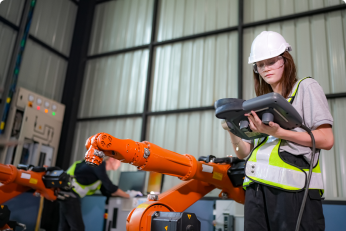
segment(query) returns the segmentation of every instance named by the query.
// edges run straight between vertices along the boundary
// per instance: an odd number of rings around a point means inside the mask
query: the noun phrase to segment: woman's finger
[[[256,113],[257,112],[251,111],[251,113],[253,117],[256,124],[258,124],[262,123],[261,119],[260,119]]]
[[[269,126],[275,128],[279,127],[279,125],[278,124],[271,121],[270,123],[269,121]]]
[[[255,125],[257,125],[257,123],[252,115],[248,116],[249,121],[250,121]]]
[[[257,127],[256,127],[251,119],[249,119],[249,126],[252,131],[257,131]]]

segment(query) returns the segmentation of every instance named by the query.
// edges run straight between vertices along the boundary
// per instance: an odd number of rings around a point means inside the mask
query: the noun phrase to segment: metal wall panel
[[[11,28],[2,23],[0,23],[0,73],[0,90],[1,88],[0,96],[4,87],[6,78],[8,71],[9,65],[12,55],[15,40],[17,32],[15,31]]]
[[[108,52],[120,49],[137,46],[150,43],[152,22],[153,0],[119,0],[115,1],[111,1],[96,5],[89,49],[89,53],[90,55]]]
[[[337,0],[310,0],[306,1],[298,0],[244,0],[244,23],[248,23],[251,22],[264,20],[297,13],[333,6],[337,5],[344,4],[343,1]]]
[[[328,100],[329,106],[334,119],[334,123],[333,130],[335,141],[334,146],[330,151],[322,150],[320,160],[324,183],[325,191],[325,195],[326,199],[331,200],[346,200],[346,148],[345,143],[343,137],[345,127],[344,116],[346,112],[346,99],[342,98],[338,99]]]
[[[338,186],[338,180],[336,164],[336,159],[339,154],[337,153],[336,152],[337,141],[337,137],[333,137],[335,138],[335,143],[332,149],[330,150],[321,150],[320,159],[319,158],[323,181],[325,190],[324,193],[324,197],[328,200],[334,200],[339,197]],[[335,128],[338,123],[339,123],[338,119],[334,116],[336,112],[332,109],[336,107],[335,106],[336,101],[338,101],[341,99],[337,99],[335,100],[328,100],[329,108],[329,109],[332,114],[334,119],[334,123],[333,130],[334,136],[336,135],[336,131]]]
[[[250,50],[253,39],[264,30],[268,30],[275,31],[283,35],[287,42],[291,45],[293,50],[291,53],[296,63],[298,78],[300,79],[307,76],[311,76],[318,81],[326,94],[333,93],[346,92],[345,66],[346,62],[345,52],[346,42],[345,36],[346,24],[346,11],[342,10],[329,13],[316,15],[311,17],[306,17],[279,23],[274,23],[266,25],[250,28],[244,30],[244,47],[243,70],[244,76],[243,85],[244,99],[249,99],[255,97],[253,86],[252,67],[248,62],[248,58],[250,54]]]
[[[1,2],[0,9],[0,16],[6,19],[14,24],[18,26],[19,25],[22,13],[25,0],[5,0]]]
[[[136,141],[140,140],[142,118],[128,118],[128,119],[106,120],[97,121],[79,122],[77,123],[74,141],[74,144],[71,155],[70,164],[71,164],[75,161],[83,159],[86,151],[85,145],[86,139],[100,132],[104,132],[109,134],[117,138],[122,139],[131,139]],[[120,171],[137,171],[136,167],[129,164],[124,164],[116,171],[110,171],[109,175],[112,181],[116,184],[120,175]]]
[[[158,18],[158,22],[157,41],[162,41],[174,38],[186,36],[224,28],[238,25],[238,0],[217,0],[219,1],[211,0],[161,0],[160,3]]]
[[[339,99],[329,100],[331,106],[331,110],[334,120],[334,124],[333,128],[335,143],[333,148],[330,153],[322,153],[325,155],[323,160],[326,164],[324,173],[327,175],[329,181],[324,183],[331,187],[327,189],[331,191],[331,195],[327,196],[333,196],[337,195],[337,198],[332,199],[337,199],[346,200],[346,144],[344,140],[344,133],[346,125],[344,119],[346,111],[346,99],[344,98]],[[334,156],[332,155],[334,152]]]
[[[67,61],[52,53],[36,43],[28,39],[23,56],[18,79],[18,85],[32,91],[59,102],[61,101],[65,78],[66,71],[67,67]]]
[[[69,56],[72,39],[77,12],[78,6],[70,0],[38,0],[36,4],[32,21],[32,24],[30,28],[30,34],[39,39],[48,45],[54,48],[67,56]]]
[[[79,109],[79,117],[84,117],[101,116],[121,114],[140,113],[143,111],[146,79],[148,64],[148,50],[138,50],[140,51],[131,52],[104,58],[95,59],[88,61],[86,68],[85,75]]]
[[[346,69],[345,65],[346,61],[346,49],[345,45],[346,41],[345,33],[346,27],[346,10],[342,10],[344,11],[340,11],[329,13],[326,17],[326,23],[328,43],[328,55],[330,68],[331,82],[331,92],[346,92],[346,79],[345,77]]]
[[[224,98],[237,98],[238,80],[238,62],[237,58],[238,44],[238,32],[231,32],[199,39],[157,47],[155,51],[154,70],[152,85],[150,108],[151,111],[157,111],[208,106],[212,106],[217,99]]]
[[[158,116],[150,116],[148,120],[148,125],[147,140],[166,149],[182,154],[188,154],[192,155],[197,159],[201,156],[213,155],[219,157],[224,157],[227,155],[231,155],[235,156],[229,136],[225,130],[223,130],[220,123],[221,121],[215,117],[213,109],[212,111],[199,112],[175,114]],[[165,179],[163,189],[166,190],[181,182],[177,177],[165,176]],[[217,196],[220,190],[215,190],[211,195]]]

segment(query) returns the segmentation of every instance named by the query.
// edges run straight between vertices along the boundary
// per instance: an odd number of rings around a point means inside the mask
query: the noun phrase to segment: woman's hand
[[[312,143],[310,135],[306,132],[298,132],[294,131],[286,130],[282,128],[277,124],[273,122],[269,122],[269,126],[262,123],[261,119],[257,115],[254,111],[251,111],[251,114],[244,114],[248,117],[250,125],[249,126],[252,131],[267,134],[275,137],[281,139],[293,142],[308,147],[312,147]],[[334,143],[334,138],[332,128],[330,124],[322,124],[313,131],[312,132],[315,138],[316,148],[327,150],[329,150],[333,147]]]
[[[254,111],[251,111],[251,114],[245,114],[245,116],[247,116],[249,120],[249,125],[250,129],[254,132],[258,132],[277,137],[279,136],[279,133],[282,129],[278,124],[273,122],[269,122],[269,126],[263,123],[262,121],[257,115]]]

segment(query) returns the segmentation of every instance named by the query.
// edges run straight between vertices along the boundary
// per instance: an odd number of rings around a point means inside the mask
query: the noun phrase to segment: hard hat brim
[[[287,43],[283,47],[275,51],[271,51],[269,55],[263,56],[250,56],[248,59],[248,64],[252,64],[256,62],[272,58],[278,56],[286,51],[292,51],[292,50],[291,46]]]

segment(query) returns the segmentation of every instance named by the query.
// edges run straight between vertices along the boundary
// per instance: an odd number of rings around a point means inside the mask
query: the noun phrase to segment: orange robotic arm
[[[186,154],[182,155],[162,148],[156,145],[146,141],[142,142],[138,142],[128,139],[118,139],[106,133],[98,133],[87,140],[86,144],[87,152],[85,155],[85,161],[90,164],[94,165],[98,165],[102,163],[102,158],[106,155],[119,160],[125,163],[129,163],[135,166],[140,170],[157,172],[178,177],[184,182],[169,190],[159,195],[158,199],[150,200],[140,205],[129,213],[127,221],[127,231],[144,230],[150,230],[150,221],[149,217],[156,211],[169,212],[182,212],[213,189],[218,188],[222,190],[219,196],[232,199],[239,203],[244,203],[245,199],[245,193],[241,186],[237,187],[233,186],[226,172],[232,167],[228,164],[220,164],[200,162],[195,159],[192,155]]]
[[[62,170],[55,167],[48,167],[48,168],[29,166],[29,171],[27,166],[23,165],[19,167],[19,169],[12,165],[8,165],[0,164],[0,212],[1,216],[0,217],[0,230],[13,230],[8,225],[10,213],[7,207],[3,203],[17,196],[22,193],[32,189],[36,190],[34,194],[39,194],[49,200],[64,199],[66,195],[59,192],[59,188],[68,189],[71,187],[71,177]],[[15,224],[23,227],[23,224],[17,223]]]
[[[60,188],[67,190],[71,188],[71,177],[67,173],[60,169],[56,167],[46,167],[48,168],[40,167],[29,166],[21,165],[18,170],[14,165],[8,165],[0,164],[0,204],[1,204],[18,195],[31,189],[36,189],[35,194],[39,194],[43,196],[49,200],[64,199],[65,195],[59,191]]]
[[[0,186],[0,204],[1,204],[14,197],[30,189],[34,189],[48,200],[56,200],[56,195],[54,194],[54,190],[50,188],[46,188],[42,180],[43,175],[47,172],[35,172],[30,170],[24,171],[26,170],[21,170],[12,165],[8,165],[0,164],[0,181],[3,185]]]

